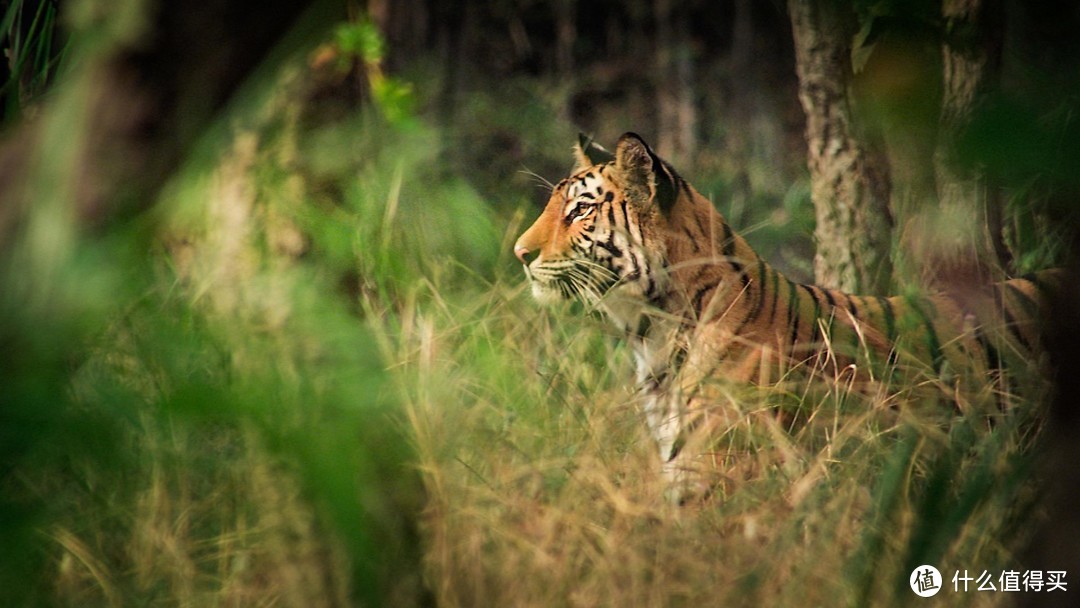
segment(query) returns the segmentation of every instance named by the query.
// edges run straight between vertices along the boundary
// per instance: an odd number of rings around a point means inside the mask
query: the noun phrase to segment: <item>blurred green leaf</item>
[[[385,55],[385,42],[376,25],[368,19],[362,19],[356,22],[343,24],[336,30],[336,39],[340,49],[344,52],[355,56],[366,62],[375,63],[381,62]]]
[[[413,120],[416,104],[412,86],[392,78],[385,78],[374,83],[373,92],[377,105],[391,124],[407,128],[415,125]]]

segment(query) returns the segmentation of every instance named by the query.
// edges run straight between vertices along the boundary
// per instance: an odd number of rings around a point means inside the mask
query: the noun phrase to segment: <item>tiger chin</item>
[[[964,368],[981,381],[1009,365],[1023,365],[1032,359],[1038,343],[1037,315],[1058,277],[1052,270],[988,286],[983,298],[955,300],[946,296],[862,296],[795,282],[769,266],[703,197],[637,134],[625,133],[611,153],[582,135],[574,149],[575,165],[570,176],[557,183],[540,217],[515,241],[514,254],[522,263],[536,300],[546,303],[575,298],[599,310],[625,334],[632,348],[644,416],[659,451],[662,472],[669,483],[668,497],[680,503],[706,496],[726,467],[711,455],[710,440],[746,418],[737,406],[705,389],[711,381],[763,385],[776,381],[775,371],[807,364],[833,375],[866,364],[867,358],[894,364],[902,356],[936,372]]]

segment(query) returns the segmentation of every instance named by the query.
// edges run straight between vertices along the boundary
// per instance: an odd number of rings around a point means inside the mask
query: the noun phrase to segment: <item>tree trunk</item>
[[[991,279],[994,267],[1008,266],[1010,255],[1002,239],[1000,197],[978,170],[960,167],[953,150],[955,140],[969,123],[973,110],[985,93],[995,86],[1001,63],[1001,33],[1002,8],[998,0],[945,0],[941,6],[947,33],[942,45],[943,91],[938,144],[934,154],[934,166],[939,207],[945,212],[965,219],[971,228],[952,238],[956,242],[938,244],[945,251],[930,254],[938,258],[948,252],[953,259],[936,261],[938,280],[947,283],[974,281],[982,284]]]
[[[850,41],[854,30],[854,14],[849,14],[841,4],[826,0],[789,0],[788,5],[794,37],[800,100],[806,115],[806,135],[811,183],[811,197],[815,207],[817,251],[814,262],[816,281],[823,286],[861,293],[884,293],[892,275],[889,258],[892,223],[888,205],[890,188],[888,166],[860,138],[855,128],[849,92],[852,74]]]

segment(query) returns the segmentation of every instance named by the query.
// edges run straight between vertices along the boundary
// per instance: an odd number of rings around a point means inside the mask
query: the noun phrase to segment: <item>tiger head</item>
[[[664,269],[666,254],[664,235],[668,213],[679,195],[682,182],[637,134],[626,133],[618,141],[614,155],[582,136],[575,148],[576,164],[571,176],[556,184],[542,214],[515,243],[514,253],[524,266],[534,297],[544,303],[575,297],[614,315],[616,303],[654,304],[664,296],[667,287]]]

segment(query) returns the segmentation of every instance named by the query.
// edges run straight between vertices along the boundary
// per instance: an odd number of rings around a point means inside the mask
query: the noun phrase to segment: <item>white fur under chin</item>
[[[531,293],[534,299],[543,306],[553,306],[560,302],[564,301],[564,297],[556,290],[545,286],[535,279],[530,281]]]

